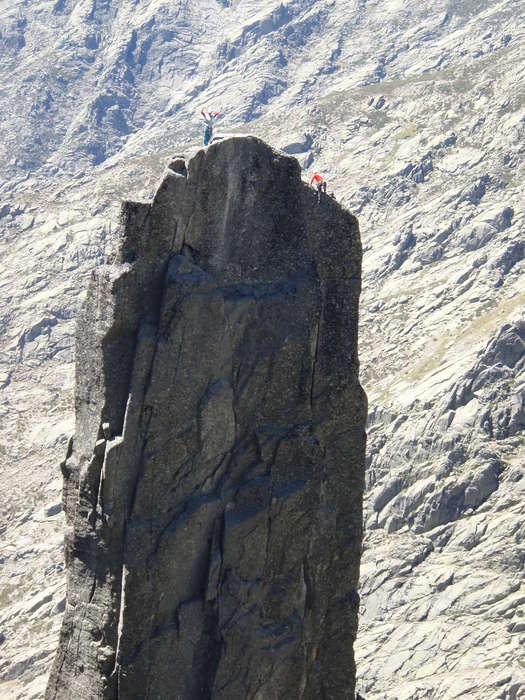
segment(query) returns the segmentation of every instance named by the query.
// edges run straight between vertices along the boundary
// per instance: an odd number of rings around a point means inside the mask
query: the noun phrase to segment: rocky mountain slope
[[[222,132],[252,132],[298,156],[307,177],[315,168],[327,175],[330,191],[359,217],[364,247],[364,281],[361,310],[361,373],[371,407],[365,551],[362,566],[362,608],[357,650],[359,688],[367,700],[442,698],[517,698],[525,696],[524,656],[523,353],[523,223],[525,107],[525,10],[519,0],[443,0],[424,4],[409,0],[369,0],[318,2],[138,2],[133,5],[99,0],[26,3],[0,1],[1,144],[0,227],[2,309],[0,313],[1,454],[0,692],[4,697],[41,698],[64,604],[64,587],[59,463],[72,427],[72,346],[75,320],[90,271],[110,253],[115,236],[119,198],[150,198],[160,171],[174,154],[188,153],[200,136],[197,114],[201,105],[223,109]]]

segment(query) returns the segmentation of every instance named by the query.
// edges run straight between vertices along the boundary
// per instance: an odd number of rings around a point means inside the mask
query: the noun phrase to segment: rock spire
[[[95,271],[78,324],[76,343],[76,428],[63,464],[68,590],[62,633],[46,695],[46,699],[278,700],[354,699],[355,676],[353,645],[357,628],[359,564],[362,534],[366,398],[358,382],[357,327],[361,272],[361,249],[357,220],[328,196],[318,206],[316,196],[301,180],[298,162],[252,137],[234,137],[198,152],[187,164],[181,158],[172,162],[152,203],[123,203],[119,249],[113,262]]]

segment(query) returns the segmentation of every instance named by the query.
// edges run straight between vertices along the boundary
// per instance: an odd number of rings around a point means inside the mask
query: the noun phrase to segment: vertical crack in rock
[[[356,693],[353,642],[356,636],[365,438],[366,398],[358,382],[357,324],[361,269],[361,250],[357,220],[327,196],[318,205],[316,196],[301,180],[298,162],[256,139],[235,137],[213,145],[187,162],[174,160],[151,203],[123,203],[119,249],[113,261],[94,273],[76,331],[76,429],[63,464],[68,580],[67,604],[59,645],[46,694],[47,700],[137,698],[194,700],[349,699]]]
[[[315,337],[313,350],[312,355],[313,360],[312,365],[311,377],[310,400],[310,407],[313,412],[314,393],[315,375],[319,344],[319,330],[320,324],[318,323],[315,327]]]

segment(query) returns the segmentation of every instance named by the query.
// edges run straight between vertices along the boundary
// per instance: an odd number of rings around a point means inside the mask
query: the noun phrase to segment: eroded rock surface
[[[357,327],[361,250],[357,221],[328,196],[321,204],[301,180],[298,162],[251,137],[229,139],[198,153],[187,165],[181,159],[172,163],[152,203],[124,203],[122,215],[122,238],[114,262],[95,272],[78,325],[76,345],[76,429],[63,465],[68,595],[62,632],[46,698],[294,699],[353,698],[355,679],[353,644],[356,635],[365,435],[366,398],[358,382]]]

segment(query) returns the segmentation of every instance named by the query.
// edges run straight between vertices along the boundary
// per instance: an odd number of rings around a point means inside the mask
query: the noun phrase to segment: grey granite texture
[[[76,427],[63,466],[66,522],[67,603],[59,646],[46,693],[47,700],[57,699],[308,700],[355,698],[354,641],[357,629],[359,564],[362,538],[366,397],[358,381],[357,329],[361,271],[361,247],[357,220],[328,196],[318,205],[316,195],[302,182],[298,162],[253,137],[235,137],[200,151],[186,164],[181,158],[171,163],[152,203],[123,203],[120,242],[114,260],[94,273],[78,323],[76,342]]]

